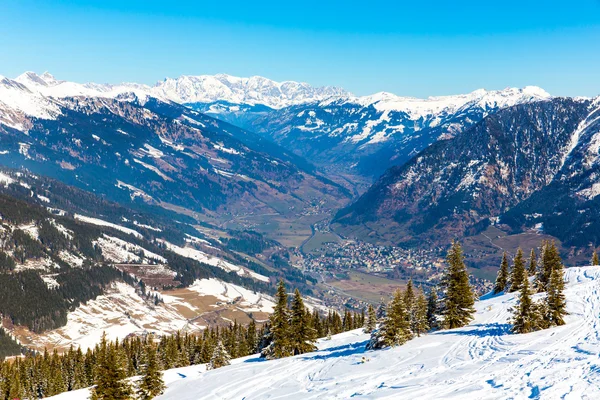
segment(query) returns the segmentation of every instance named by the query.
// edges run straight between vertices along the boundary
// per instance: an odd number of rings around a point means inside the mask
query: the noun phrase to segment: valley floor
[[[179,400],[219,399],[330,399],[367,398],[404,399],[600,399],[600,267],[578,267],[566,269],[568,312],[565,326],[523,335],[511,334],[509,321],[516,294],[503,295],[476,302],[476,318],[469,326],[459,329],[435,332],[415,339],[400,347],[376,351],[364,351],[369,336],[358,330],[338,335],[329,340],[320,341],[317,352],[275,361],[263,361],[257,355],[235,360],[231,366],[206,372],[204,366],[194,366],[165,372],[168,389],[160,399]],[[55,400],[86,399],[88,390],[58,395]]]

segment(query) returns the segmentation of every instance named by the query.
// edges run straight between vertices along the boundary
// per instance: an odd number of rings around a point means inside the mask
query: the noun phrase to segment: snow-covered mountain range
[[[318,101],[333,97],[350,96],[351,94],[343,89],[331,86],[321,87],[314,87],[308,84],[291,81],[278,82],[259,76],[247,78],[236,77],[226,74],[191,76],[184,75],[176,79],[167,78],[157,83],[153,86],[137,83],[106,84],[90,83],[82,84],[68,81],[58,80],[48,72],[39,75],[29,70],[13,80],[23,85],[32,91],[56,98],[78,96],[97,96],[112,97],[127,92],[132,92],[139,96],[150,96],[179,103],[209,103],[221,101],[238,104],[256,105],[260,104],[272,108],[279,108],[292,105]]]
[[[190,106],[217,117],[227,120],[268,137],[288,149],[311,160],[317,165],[327,168],[333,167],[354,174],[376,177],[393,165],[401,165],[418,152],[440,139],[447,139],[467,129],[487,116],[501,109],[520,104],[547,100],[552,97],[541,88],[530,86],[521,89],[515,88],[488,91],[482,89],[463,95],[432,97],[424,99],[397,96],[389,93],[382,93],[361,97],[337,97],[317,102],[307,103],[274,110],[241,109],[237,106],[218,105],[212,104],[201,107],[194,104]]]
[[[566,325],[526,334],[512,334],[510,319],[518,298],[518,293],[500,295],[477,302],[475,320],[466,327],[430,333],[414,339],[399,347],[370,351],[364,350],[370,336],[358,330],[334,336],[329,340],[319,340],[317,351],[279,360],[265,361],[255,355],[233,360],[231,365],[207,372],[205,364],[165,371],[164,377],[168,389],[156,400],[237,399],[347,399],[352,398],[371,399],[594,399],[600,396],[598,370],[600,327],[598,323],[600,267],[571,267],[565,271],[567,308]],[[89,389],[57,395],[54,400],[88,399]]]
[[[47,72],[41,75],[27,72],[12,80],[7,78],[0,79],[0,121],[15,127],[21,126],[19,112],[39,118],[50,118],[58,113],[60,99],[74,97],[115,98],[135,95],[142,102],[149,98],[188,105],[198,111],[255,132],[326,169],[340,169],[344,172],[364,176],[370,179],[379,175],[390,166],[402,164],[415,154],[437,140],[449,138],[463,131],[490,114],[507,107],[552,98],[544,89],[532,86],[489,91],[482,89],[463,95],[429,97],[425,99],[405,97],[383,92],[368,96],[357,97],[341,88],[331,87],[313,87],[307,84],[290,81],[277,82],[261,77],[241,78],[223,74],[214,75],[182,76],[176,79],[167,78],[153,86],[135,83],[124,83],[115,85],[90,83],[81,84],[57,79]],[[23,90],[31,92],[24,96]]]

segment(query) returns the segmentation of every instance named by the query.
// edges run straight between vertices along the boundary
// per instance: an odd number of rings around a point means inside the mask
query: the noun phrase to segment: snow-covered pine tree
[[[594,249],[591,261],[591,265],[593,266],[597,266],[600,265],[600,261],[597,253]]]
[[[531,292],[527,275],[524,274],[520,287],[519,303],[513,314],[513,327],[512,329],[513,333],[529,333],[536,329],[536,320],[535,309],[531,297]]]
[[[452,246],[447,256],[447,261],[448,265],[443,279],[443,283],[445,287],[445,296],[443,300],[444,307],[442,312],[444,321],[443,326],[447,329],[451,329],[461,327],[466,325],[473,319],[473,315],[475,311],[474,306],[475,296],[469,283],[469,279],[464,260],[461,246],[458,241],[453,241]]]
[[[210,370],[216,369],[225,366],[230,365],[231,358],[221,340],[218,340],[209,363],[207,365],[207,369]]]
[[[506,251],[504,251],[500,268],[498,272],[493,291],[494,295],[505,291],[508,289],[509,269],[508,260]]]
[[[286,357],[293,354],[290,343],[289,312],[287,305],[288,298],[283,280],[281,280],[278,285],[276,296],[276,304],[273,312],[270,317],[270,344],[261,351],[261,356],[270,359],[276,359]]]
[[[528,275],[531,277],[535,276],[537,272],[537,261],[535,252],[534,248],[532,248],[530,254],[528,269]]]
[[[367,311],[366,319],[363,330],[365,333],[369,333],[373,332],[376,328],[377,319],[374,307],[370,304],[369,305]]]
[[[427,317],[428,325],[430,329],[434,329],[438,328],[438,304],[437,287],[432,287],[428,295],[427,302],[428,302],[427,307]]]
[[[424,294],[421,289],[417,295],[412,330],[418,337],[429,330],[428,315],[428,302]]]
[[[398,289],[395,293],[393,298],[387,307],[387,315],[380,324],[379,328],[372,332],[370,341],[367,345],[367,349],[378,349],[390,346],[395,346],[403,344],[407,341],[412,338],[412,333],[410,330],[408,315],[404,301],[404,297],[401,290]]]
[[[567,315],[566,308],[566,300],[563,292],[564,290],[564,281],[562,263],[559,267],[553,269],[548,283],[546,300],[547,312],[547,320],[550,326],[559,326],[565,324],[563,316]]]
[[[162,394],[166,388],[164,383],[155,345],[151,339],[146,346],[146,362],[143,368],[143,375],[139,383],[137,392],[139,400],[150,400]]]
[[[509,292],[513,292],[518,291],[523,283],[524,279],[526,279],[528,275],[525,266],[525,262],[522,249],[518,248],[515,256],[513,262],[513,267],[511,271],[510,280],[510,287]]]
[[[290,338],[291,350],[294,355],[302,354],[313,351],[316,349],[315,343],[317,334],[312,326],[310,314],[305,307],[300,293],[297,288],[294,293],[294,297],[292,301],[290,325]]]

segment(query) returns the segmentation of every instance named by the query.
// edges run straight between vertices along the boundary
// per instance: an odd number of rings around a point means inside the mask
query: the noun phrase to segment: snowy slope
[[[472,324],[464,328],[430,334],[413,340],[401,347],[377,351],[363,351],[369,335],[354,331],[335,336],[331,341],[321,341],[317,352],[275,361],[262,361],[256,356],[234,360],[232,366],[206,372],[204,366],[187,367],[179,376],[170,371],[165,374],[168,385],[167,392],[158,399],[186,400],[205,399],[265,399],[269,398],[310,399],[384,398],[391,399],[511,399],[539,398],[548,399],[596,399],[600,397],[599,357],[600,353],[600,267],[580,267],[566,270],[568,309],[570,313],[565,326],[523,335],[513,335],[507,322],[511,315],[508,308],[515,305],[515,294],[509,294],[477,302],[476,318]],[[86,399],[87,391],[56,396],[59,400]],[[363,355],[368,362],[361,363]]]

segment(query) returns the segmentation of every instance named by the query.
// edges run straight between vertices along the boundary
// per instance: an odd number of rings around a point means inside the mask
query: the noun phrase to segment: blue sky
[[[36,1],[0,1],[0,75],[14,77],[27,69],[42,73],[47,70],[60,79],[102,82],[134,81],[151,84],[165,77],[176,77],[183,74],[212,74],[222,72],[240,76],[261,75],[277,80],[299,80],[315,85],[338,85],[360,95],[386,90],[400,95],[423,96],[470,92],[478,88],[499,89],[509,86],[538,85],[555,95],[577,95],[594,96],[600,94],[600,0],[548,1],[519,0],[490,1],[379,1],[363,2],[328,0],[242,2],[234,1],[112,1]]]

